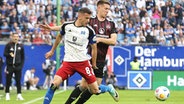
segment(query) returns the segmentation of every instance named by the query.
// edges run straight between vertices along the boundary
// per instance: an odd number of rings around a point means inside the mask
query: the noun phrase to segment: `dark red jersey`
[[[116,33],[115,23],[112,21],[108,19],[106,19],[103,21],[99,21],[97,17],[93,17],[90,19],[90,23],[89,24],[91,25],[95,32],[97,37],[106,38],[110,38],[112,33]],[[98,48],[97,53],[97,62],[104,62],[105,60],[106,55],[109,45],[105,44],[100,42],[100,43],[97,44],[97,50]]]

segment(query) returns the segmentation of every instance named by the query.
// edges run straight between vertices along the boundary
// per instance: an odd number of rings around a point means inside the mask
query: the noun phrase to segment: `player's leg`
[[[6,100],[10,100],[10,89],[9,89],[11,85],[11,81],[13,73],[13,72],[8,70],[8,69],[7,67],[6,76],[6,85],[5,90],[6,96]]]
[[[55,91],[60,85],[63,81],[63,80],[67,79],[70,74],[72,76],[74,73],[75,72],[71,69],[73,69],[70,64],[71,63],[66,62],[63,62],[62,64],[62,68],[61,66],[60,69],[57,71],[55,77],[54,75],[54,79],[50,87],[49,89],[48,87],[48,90],[45,96],[43,104],[50,104],[51,101],[53,97]]]
[[[48,88],[46,95],[45,95],[43,104],[50,104],[50,103],[52,99],[55,91],[59,86],[61,82],[62,84],[62,80],[63,81],[61,77],[57,75],[56,76],[55,74],[54,79],[50,87],[51,88]]]
[[[87,89],[88,86],[86,81],[83,77],[80,84],[81,85],[79,85],[74,89],[65,103],[66,104],[70,104],[77,99],[82,92]]]
[[[98,95],[98,94],[102,93],[101,92],[98,87],[97,81],[94,82],[90,84],[88,84],[89,89],[85,90],[81,95],[79,99],[80,100],[76,100],[78,101],[74,104],[83,104],[94,94]]]
[[[99,89],[101,90],[101,93],[109,92],[109,93],[113,98],[115,101],[119,101],[119,95],[112,85],[110,85],[106,86],[101,84],[102,82],[103,75],[103,71],[104,63],[97,63],[97,67],[100,68],[98,70],[94,70],[94,71],[98,85],[99,85]],[[80,96],[80,97],[77,102],[77,104],[79,104],[83,102],[83,103],[87,101],[92,95],[89,90],[85,90]]]
[[[22,71],[21,70],[17,70],[13,72],[15,72],[15,77],[17,90],[17,100],[24,100],[24,99],[21,94],[21,81]]]

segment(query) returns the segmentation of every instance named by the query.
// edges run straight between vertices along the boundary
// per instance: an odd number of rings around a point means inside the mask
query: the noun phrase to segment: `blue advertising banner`
[[[126,46],[124,47],[111,47],[113,51],[113,59],[112,68],[114,69],[115,73],[123,76],[127,76],[126,75],[127,70],[130,70],[130,63],[133,59],[135,55],[136,56],[139,58],[140,65],[140,69],[143,70],[184,70],[184,54],[181,53],[184,53],[184,47],[177,47],[151,46]]]
[[[131,68],[129,63],[133,60],[134,56],[137,56],[140,63],[140,70],[145,70],[149,71],[158,70],[174,70],[172,71],[183,70],[184,72],[184,54],[181,53],[184,53],[184,47],[180,47],[172,46],[173,47],[167,46],[127,46],[119,47],[121,46],[116,46],[114,47],[109,47],[112,48],[112,52],[111,57],[112,55],[112,60],[109,62],[112,62],[111,68],[113,68],[109,70],[113,70],[116,75],[118,79],[121,79],[118,83],[120,85],[124,86],[124,84],[128,81],[126,80],[122,80],[122,79],[126,79],[128,70],[132,69]]]
[[[110,67],[112,71],[116,74],[118,81],[117,85],[120,86],[126,86],[129,82],[127,81],[128,77],[127,76],[128,72],[130,69],[130,62],[133,60],[134,56],[138,56],[140,64],[140,68],[143,72],[143,70],[149,71],[158,70],[170,70],[174,71],[183,70],[184,72],[184,47],[178,47],[174,46],[170,47],[164,46],[124,46],[122,47],[118,46],[114,46],[116,47],[111,47],[112,51],[110,54]],[[35,67],[36,69],[36,75],[40,78],[39,85],[42,85],[45,78],[45,76],[42,70],[42,66],[41,66],[45,59],[44,56],[46,52],[50,50],[51,46],[45,45],[34,45],[26,46],[25,44],[25,56],[26,54],[25,60],[25,64],[22,72],[23,76],[26,70],[32,68],[30,67]],[[68,84],[69,85],[73,85],[75,84],[77,80],[81,78],[78,74],[76,74],[69,79]],[[0,56],[2,56],[4,60],[5,59],[3,55],[4,47],[4,45],[0,45]],[[63,46],[61,46],[61,61],[62,59],[64,54],[63,50]],[[5,78],[3,73],[3,83],[5,83]],[[55,60],[55,55],[51,58]],[[4,71],[4,66],[3,69]]]

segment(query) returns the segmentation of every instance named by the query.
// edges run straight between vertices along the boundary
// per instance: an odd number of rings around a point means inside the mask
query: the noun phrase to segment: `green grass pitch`
[[[107,93],[99,95],[93,95],[90,100],[85,103],[86,104],[184,104],[184,91],[170,91],[170,97],[165,101],[158,101],[154,96],[154,91],[152,90],[118,90],[118,91],[120,95],[120,100],[119,102],[115,102],[109,94]],[[42,104],[43,100],[43,96],[45,95],[46,91],[46,90],[28,91],[24,90],[23,89],[22,94],[25,100],[23,101],[17,101],[16,98],[16,90],[12,90],[11,93],[11,100],[9,101],[5,101],[5,94],[3,90],[0,90],[0,104]],[[51,103],[52,104],[64,104],[64,103],[68,97],[72,90],[68,90],[64,91],[62,89],[58,89],[60,90],[57,90]]]

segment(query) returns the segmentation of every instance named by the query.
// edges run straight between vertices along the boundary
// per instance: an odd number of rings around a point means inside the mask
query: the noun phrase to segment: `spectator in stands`
[[[17,11],[20,16],[23,12],[27,11],[27,7],[24,1],[25,0],[19,0],[19,4],[17,4]]]
[[[171,11],[172,12],[168,13],[168,18],[167,18],[170,25],[174,27],[176,27],[176,20],[175,15],[176,15],[174,11],[174,8],[172,6]]]
[[[27,10],[28,14],[29,17],[32,13],[32,12],[35,13],[36,11],[36,6],[35,6],[33,1],[31,0],[30,0],[27,6],[27,7],[28,12]]]
[[[130,44],[130,43],[127,37],[124,37],[124,38],[120,45],[125,46],[131,45]]]
[[[117,0],[113,2],[112,0],[111,1],[112,4],[111,9],[111,14],[115,13],[119,15],[119,14],[116,10],[120,10],[121,16],[117,19],[115,16],[113,19],[112,15],[109,15],[110,18],[115,20],[115,22],[121,20],[124,25],[124,30],[129,26],[124,24],[129,21],[133,21],[133,26],[136,30],[136,21],[140,19],[143,24],[145,23],[147,17],[149,23],[150,22],[152,26],[156,25],[160,25],[161,27],[165,26],[163,24],[165,20],[174,28],[175,28],[177,24],[180,24],[182,28],[183,13],[182,15],[183,10],[182,9],[183,1],[179,0],[125,0]],[[34,25],[39,22],[44,22],[46,21],[50,25],[51,21],[56,20],[56,0],[9,0],[7,1],[3,1],[0,6],[0,25],[1,27],[3,23],[5,20],[10,27],[15,23],[17,23],[21,30],[28,34],[28,33],[32,33],[34,29]],[[77,0],[73,1],[67,0],[62,0],[61,4],[61,20],[64,21],[72,20],[76,18],[79,8],[86,6],[93,10],[96,8],[94,5],[98,1],[94,0],[90,1],[89,0],[80,2],[82,1]],[[44,14],[45,18],[45,19],[41,18],[41,14]],[[123,34],[125,34],[125,31],[123,31]],[[33,15],[32,13],[37,13]],[[94,14],[96,14],[95,11]],[[172,11],[170,10],[173,9]],[[154,17],[152,18],[149,17]]]
[[[42,35],[43,37],[44,43],[49,44],[47,45],[52,45],[52,37],[50,33],[50,31],[44,31]]]
[[[146,0],[137,0],[136,5],[137,8],[140,9],[143,7],[146,8]]]
[[[174,27],[174,36],[177,38],[178,37],[180,33],[182,33],[181,25],[179,23],[176,27],[175,29]]]
[[[141,19],[141,22],[144,22],[142,19],[145,15],[147,12],[146,8],[145,7],[141,7],[143,8],[140,8],[140,12],[139,15]],[[149,16],[150,16],[150,15],[149,14]]]
[[[47,5],[45,9],[45,13],[44,11],[45,15],[45,17],[48,19],[49,16],[53,15],[53,13],[52,9],[53,9],[51,5]],[[53,19],[53,18],[52,17],[52,19]],[[50,20],[51,20],[51,19],[50,18]],[[50,23],[50,22],[49,21],[49,23]]]
[[[0,26],[0,31],[1,29],[0,33],[3,38],[8,38],[10,35],[10,28],[7,21],[4,21],[2,26]]]
[[[152,17],[152,24],[155,24],[157,20],[161,20],[162,15],[160,10],[159,9],[157,5],[153,8]]]
[[[23,24],[27,24],[29,20],[28,21],[28,17],[26,11],[23,11],[21,14],[20,19],[20,23]]]
[[[33,35],[32,34],[33,42],[32,40],[33,44],[35,44],[39,45],[44,43],[44,42],[41,32],[37,31],[39,30],[34,30]]]
[[[73,10],[73,18],[74,20],[77,16],[77,13],[80,7],[80,3],[78,2],[77,1],[75,5],[74,3]]]
[[[18,19],[19,20],[18,18],[16,9],[15,9],[11,11],[10,17],[10,21],[9,22],[11,27],[12,27],[14,23],[19,23]]]
[[[133,37],[134,39],[135,37],[135,28],[131,25],[134,25],[132,23],[128,23],[128,26],[125,31],[126,31],[126,36],[128,39],[128,41],[131,41]]]
[[[44,12],[40,12],[40,16],[37,18],[37,22],[40,24],[43,24],[45,19],[46,19]]]
[[[121,19],[121,13],[118,7],[115,7],[115,9],[112,14],[113,20],[117,25],[118,20]]]
[[[164,29],[164,35],[166,39],[166,45],[170,46],[171,45],[172,45],[174,37],[174,30],[172,26],[168,24]]]
[[[159,32],[160,33],[156,36],[156,40],[158,44],[164,46],[166,43],[166,41],[163,30],[162,28]]]
[[[27,90],[37,90],[38,86],[37,85],[39,81],[39,78],[35,76],[36,69],[34,68],[33,68],[26,70],[26,71],[24,75],[24,83],[26,83]]]
[[[133,22],[134,25],[137,21],[138,20],[140,20],[139,13],[139,12],[138,8],[134,7],[130,12],[130,20],[134,21]]]
[[[182,23],[183,15],[183,11],[181,5],[178,3],[177,2],[175,8],[177,9],[175,10],[176,14],[175,13],[176,19],[176,24],[181,24]]]
[[[137,27],[136,29],[135,36],[137,39],[137,41],[140,41],[140,38],[143,37],[144,37],[143,32],[141,27]]]
[[[144,18],[143,16],[141,20],[142,24],[143,24],[147,22],[147,24],[151,24],[151,19],[148,14],[147,11],[144,16]]]

